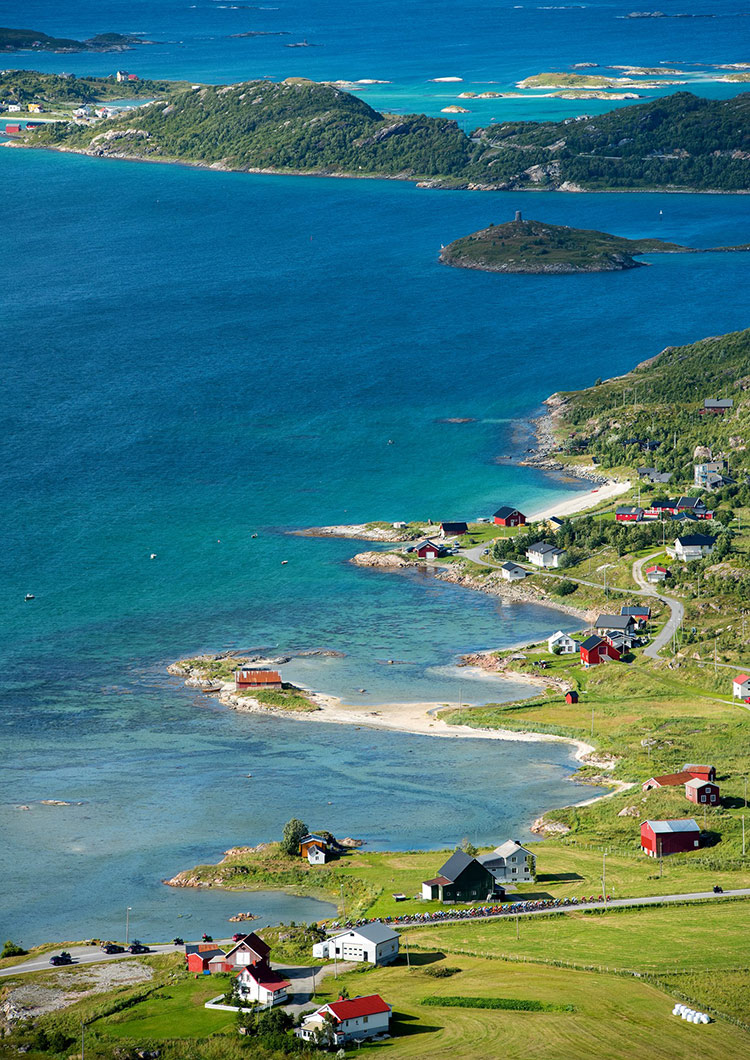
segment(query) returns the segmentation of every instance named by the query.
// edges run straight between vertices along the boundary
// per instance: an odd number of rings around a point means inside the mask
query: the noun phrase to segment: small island
[[[439,261],[456,267],[508,273],[570,273],[623,271],[646,265],[634,259],[640,255],[658,253],[697,253],[704,252],[656,238],[630,239],[598,231],[554,225],[534,220],[525,220],[518,210],[513,221],[489,227],[453,241],[441,249]],[[748,246],[713,248],[722,251],[744,251]]]
[[[102,33],[83,41],[69,38],[57,38],[36,30],[0,27],[0,49],[7,52],[31,50],[40,51],[49,51],[61,54],[80,52],[119,52],[129,50],[136,45],[154,43],[143,39],[140,35],[129,33],[124,34],[112,32]]]

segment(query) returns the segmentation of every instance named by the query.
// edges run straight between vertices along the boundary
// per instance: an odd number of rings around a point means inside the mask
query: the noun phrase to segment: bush
[[[28,951],[17,944],[10,940],[6,940],[2,950],[0,953],[0,958],[6,958],[26,955]]]
[[[576,583],[568,579],[562,579],[555,587],[552,591],[553,594],[559,596],[567,596],[575,592],[577,588]]]
[[[461,968],[444,965],[438,965],[434,966],[429,966],[424,969],[424,974],[436,978],[446,978],[451,976],[460,972]]]
[[[296,856],[299,852],[299,844],[302,838],[308,833],[308,829],[305,823],[296,818],[292,818],[284,825],[281,847],[284,852],[290,856]]]
[[[574,1011],[574,1007],[570,1005],[561,1005],[528,999],[516,999],[492,997],[473,997],[448,996],[440,997],[432,996],[421,999],[421,1004],[430,1006],[471,1008],[480,1009],[499,1009],[525,1011],[568,1012]]]

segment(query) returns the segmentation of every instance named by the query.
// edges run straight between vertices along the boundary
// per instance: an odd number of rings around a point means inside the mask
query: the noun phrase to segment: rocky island
[[[574,273],[630,270],[646,263],[635,260],[636,256],[655,253],[687,253],[700,251],[656,238],[630,239],[598,231],[554,225],[534,220],[524,220],[518,210],[513,221],[489,227],[453,241],[441,250],[440,259],[443,263],[457,267],[509,273]],[[747,250],[748,246],[713,248],[720,251]]]
[[[103,33],[82,41],[70,38],[57,38],[35,30],[0,27],[0,50],[11,52],[24,50],[49,51],[57,53],[94,52],[119,52],[133,49],[134,45],[153,43],[136,34],[128,33],[124,34],[112,32]]]

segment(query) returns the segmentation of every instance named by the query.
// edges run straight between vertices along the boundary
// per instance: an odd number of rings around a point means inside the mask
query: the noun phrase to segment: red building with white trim
[[[680,820],[646,821],[641,824],[641,846],[645,853],[653,857],[665,856],[676,853],[692,851],[700,846],[700,830],[694,819],[678,819]]]
[[[517,509],[510,506],[501,506],[494,514],[494,525],[515,527],[526,524],[526,516]]]
[[[715,784],[696,777],[685,783],[685,794],[687,799],[696,804],[710,806],[718,806],[720,798],[720,788]]]
[[[594,635],[588,638],[580,645],[580,655],[582,664],[587,667],[611,660],[619,661],[622,653],[619,649],[603,638]]]

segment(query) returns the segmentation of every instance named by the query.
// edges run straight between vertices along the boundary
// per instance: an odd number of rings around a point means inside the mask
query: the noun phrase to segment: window
[[[369,1017],[364,1015],[363,1019],[363,1023],[367,1025]]]
[[[515,855],[511,857],[511,862],[514,863],[515,863],[517,859]]]
[[[517,874],[518,870],[515,866],[514,868],[513,866],[512,871],[513,874]]]
[[[704,794],[700,796],[700,801],[704,803],[706,802],[706,795]]]

